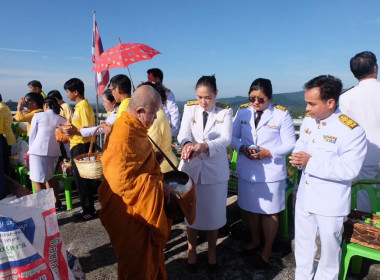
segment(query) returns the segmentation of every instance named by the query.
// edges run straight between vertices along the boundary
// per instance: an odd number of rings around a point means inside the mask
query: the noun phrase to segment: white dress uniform
[[[341,250],[340,246],[342,239],[343,223],[350,211],[351,191],[351,182],[359,174],[366,152],[366,138],[364,129],[337,109],[332,115],[323,120],[313,119],[307,116],[304,120],[300,129],[300,137],[297,141],[294,152],[303,151],[311,155],[306,167],[302,173],[296,200],[295,223],[295,242],[296,280],[313,279],[317,280],[338,279]],[[316,240],[318,234],[321,241],[321,255],[317,269],[313,266],[317,249]]]
[[[360,81],[359,85],[347,91],[340,97],[339,106],[342,112],[357,122],[365,131],[367,139],[367,154],[364,160],[363,166],[359,174],[355,180],[364,179],[380,179],[380,112],[379,108],[380,100],[380,82],[373,78]],[[364,191],[359,191],[357,199],[357,210],[368,212],[370,212],[370,204],[368,194]]]
[[[89,127],[80,129],[80,134],[81,132],[82,137],[91,137],[94,133],[98,126],[93,126],[95,127]],[[115,109],[110,112],[110,113],[104,121],[110,124],[112,124],[115,122],[117,114],[118,108],[117,106]],[[104,132],[102,128],[101,128],[97,131],[96,135],[104,134]]]
[[[226,147],[231,143],[232,123],[232,117],[233,113],[232,109],[225,105],[218,103],[210,110],[205,128],[203,130],[203,108],[199,106],[197,101],[190,101],[185,105],[180,130],[178,136],[178,140],[182,146],[189,141],[195,145],[203,142],[207,143],[209,150],[208,154],[203,153],[192,159],[189,163],[189,175],[195,181],[196,195],[196,219],[194,224],[187,226],[199,230],[213,230],[218,229],[226,223],[226,209],[227,193],[229,174],[229,164],[227,156]]]
[[[172,137],[177,137],[180,126],[180,123],[179,110],[177,105],[176,102],[174,94],[172,91],[169,90],[166,92],[167,98],[166,104],[163,105],[163,108],[168,118],[169,122],[171,126]]]
[[[36,182],[43,183],[51,179],[54,175],[54,170],[58,159],[61,154],[59,144],[56,140],[55,131],[57,126],[66,122],[66,119],[55,113],[50,109],[45,112],[36,113],[32,120],[29,135],[29,151],[30,179]]]
[[[240,106],[233,123],[232,141],[231,145],[238,153],[240,147],[244,145],[248,146],[252,144],[268,149],[271,153],[273,157],[260,160],[251,160],[240,153],[237,160],[237,172],[239,176],[238,185],[238,203],[241,208],[250,212],[264,214],[273,214],[282,211],[285,207],[285,201],[286,175],[287,177],[285,156],[293,150],[295,143],[295,133],[293,121],[288,111],[284,107],[270,103],[268,107],[264,110],[257,127],[255,127],[255,111],[251,103],[247,103]]]

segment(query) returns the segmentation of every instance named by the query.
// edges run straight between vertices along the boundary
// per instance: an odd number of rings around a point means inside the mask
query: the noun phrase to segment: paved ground
[[[178,222],[173,225],[170,239],[165,250],[167,271],[169,280],[181,279],[195,279],[199,280],[208,279],[218,279],[259,280],[276,279],[281,280],[294,279],[295,264],[293,251],[294,245],[293,238],[284,239],[278,235],[275,244],[270,269],[266,271],[257,271],[252,267],[253,259],[241,256],[241,250],[248,239],[248,231],[246,227],[240,220],[240,211],[236,202],[236,196],[231,195],[228,200],[227,212],[228,220],[227,225],[220,230],[217,249],[218,261],[220,268],[215,274],[208,274],[207,269],[207,244],[205,234],[200,236],[198,242],[198,257],[199,269],[197,273],[189,274],[186,268],[187,257],[186,232],[184,223]],[[57,213],[62,235],[67,248],[71,253],[78,257],[88,280],[98,280],[117,279],[117,268],[116,259],[107,234],[98,219],[86,222],[75,223],[71,215],[79,209],[78,199],[74,191],[74,211],[65,211]],[[380,264],[365,260],[363,266],[361,275],[349,275],[348,279],[364,279],[371,280],[380,279]],[[99,202],[95,208],[100,209]],[[292,229],[289,235],[293,236]]]

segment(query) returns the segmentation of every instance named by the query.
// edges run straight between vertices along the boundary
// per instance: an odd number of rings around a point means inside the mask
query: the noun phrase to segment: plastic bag
[[[48,189],[10,201],[0,201],[0,279],[66,279],[73,280],[75,279],[69,268],[67,258],[66,249],[60,234],[55,210],[53,190]]]
[[[16,142],[11,148],[11,155],[13,156],[17,156],[17,161],[18,165],[26,165],[24,158],[24,155],[28,152],[29,148],[29,146],[27,142],[20,137],[18,138],[17,138]]]

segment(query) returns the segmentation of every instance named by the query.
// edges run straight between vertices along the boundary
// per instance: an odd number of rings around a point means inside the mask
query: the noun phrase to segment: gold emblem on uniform
[[[192,117],[191,122],[195,125],[196,124],[196,120],[193,118]]]
[[[229,106],[219,102],[218,103],[217,101],[216,106],[226,109],[229,109],[231,107]]]
[[[246,103],[241,105],[240,104],[240,108],[246,108],[252,105],[250,104],[252,103]]]
[[[347,116],[343,114],[342,114],[338,117],[339,119],[339,120],[349,128],[352,129],[356,127],[357,125],[358,127],[358,123],[357,123],[353,120]]]
[[[188,106],[197,105],[200,103],[196,100],[191,100],[193,101],[189,101],[185,104]]]
[[[326,126],[327,124],[324,120],[322,123],[323,126]]]
[[[307,134],[309,135],[313,132],[312,131],[308,129],[310,128],[307,128],[303,131]]]
[[[337,137],[325,135],[323,135],[323,141],[330,143],[331,143],[335,144],[337,139]]]
[[[279,105],[274,105],[274,107],[282,111],[286,111],[286,107]]]
[[[268,123],[267,127],[271,129],[275,129],[278,127],[275,125],[269,125]]]
[[[214,124],[219,124],[224,122],[224,120],[215,120]]]

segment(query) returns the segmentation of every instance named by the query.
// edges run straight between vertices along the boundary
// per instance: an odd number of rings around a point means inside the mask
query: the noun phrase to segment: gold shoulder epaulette
[[[240,104],[240,108],[246,108],[252,105],[250,104],[252,103],[246,103],[241,105]]]
[[[200,103],[196,100],[191,100],[193,101],[189,101],[185,104],[188,106],[197,105]]]
[[[306,112],[305,117],[310,117],[310,115],[311,114],[307,113]]]
[[[353,86],[341,92],[341,95],[350,90],[355,87]]]
[[[226,109],[229,109],[231,107],[229,106],[219,102],[218,103],[217,101],[216,106]]]
[[[286,107],[279,105],[274,105],[274,107],[280,110],[285,111],[287,110]]]
[[[347,116],[343,114],[342,113],[339,117],[339,120],[344,124],[351,129],[356,128],[354,127],[358,126],[358,123],[357,123],[353,120]]]

